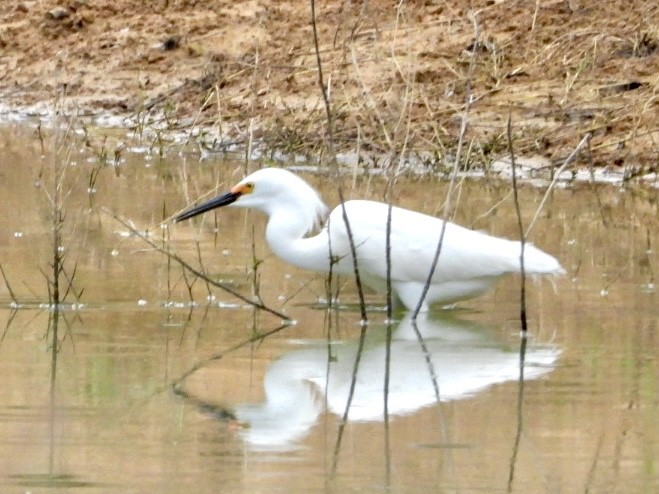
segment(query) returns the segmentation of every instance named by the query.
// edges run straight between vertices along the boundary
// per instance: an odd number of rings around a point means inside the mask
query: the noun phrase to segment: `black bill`
[[[241,195],[239,192],[229,192],[191,208],[178,215],[174,220],[176,222],[182,221],[203,213],[216,208],[228,205],[236,201]]]

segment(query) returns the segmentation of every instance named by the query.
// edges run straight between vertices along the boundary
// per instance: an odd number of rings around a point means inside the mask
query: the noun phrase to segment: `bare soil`
[[[559,165],[587,133],[593,134],[588,149],[580,153],[579,162],[602,167],[625,168],[631,175],[656,171],[659,160],[659,4],[654,0],[451,0],[398,2],[376,0],[368,1],[317,1],[316,20],[324,81],[328,85],[333,121],[333,144],[338,152],[356,152],[379,167],[401,155],[418,157],[431,166],[441,166],[455,153],[464,113],[468,113],[464,164],[486,165],[508,154],[507,121],[511,117],[515,151],[521,156],[536,156],[548,164]],[[195,128],[234,142],[256,139],[273,149],[312,154],[328,149],[328,121],[319,81],[309,1],[261,0],[0,0],[0,99],[5,109],[29,112],[56,111],[89,115],[111,113],[175,129]]]

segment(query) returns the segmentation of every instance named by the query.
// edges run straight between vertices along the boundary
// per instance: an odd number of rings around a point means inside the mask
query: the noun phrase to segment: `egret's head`
[[[286,170],[277,168],[264,168],[249,175],[233,187],[226,193],[185,211],[176,217],[175,221],[181,221],[216,208],[229,205],[236,207],[252,208],[271,216],[278,213],[285,213],[294,215],[300,220],[304,220],[310,231],[326,214],[327,208],[312,187],[296,175]]]

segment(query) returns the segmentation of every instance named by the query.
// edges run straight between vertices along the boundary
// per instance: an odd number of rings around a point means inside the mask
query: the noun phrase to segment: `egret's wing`
[[[433,278],[434,283],[500,275],[519,270],[520,242],[502,239],[464,228],[449,222],[446,226],[439,259]],[[440,238],[443,222],[436,218],[412,211],[394,207],[392,211],[391,232],[391,280],[424,282],[428,275]],[[359,269],[372,276],[386,278],[386,229],[388,209],[386,204],[369,201],[347,201],[345,206],[358,256]],[[331,219],[331,237],[337,253],[342,249],[349,255],[350,246],[340,205],[333,211]]]

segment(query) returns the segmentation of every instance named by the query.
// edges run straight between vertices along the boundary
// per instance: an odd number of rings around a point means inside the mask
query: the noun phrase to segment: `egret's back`
[[[520,271],[520,242],[494,237],[447,222],[442,239],[443,220],[402,208],[392,207],[391,214],[390,242],[391,248],[391,281],[412,282],[426,282],[441,237],[441,249],[438,263],[432,278],[434,284],[482,278],[497,278],[505,274]],[[357,200],[345,202],[345,208],[356,248],[359,269],[368,275],[385,279],[387,275],[385,262],[388,206],[379,202]],[[561,274],[563,270],[556,259],[527,243],[525,251],[525,269],[528,274]],[[336,253],[341,252],[347,256],[344,261],[349,259],[350,245],[342,216],[341,206],[335,209],[330,218],[331,239]]]

